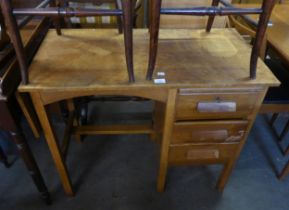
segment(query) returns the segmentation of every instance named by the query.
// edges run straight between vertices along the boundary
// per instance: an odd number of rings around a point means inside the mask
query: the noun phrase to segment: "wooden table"
[[[166,174],[169,166],[179,164],[225,164],[216,188],[222,190],[243,147],[246,139],[265,94],[269,86],[277,86],[279,82],[265,65],[259,60],[256,80],[249,80],[249,68],[250,48],[234,29],[215,29],[209,34],[202,30],[161,30],[160,34],[159,49],[155,78],[158,72],[165,72],[166,84],[156,84],[145,79],[148,56],[149,36],[147,30],[134,30],[134,58],[136,83],[128,83],[128,79],[125,62],[123,40],[123,36],[118,34],[116,30],[102,30],[76,29],[74,30],[63,30],[63,36],[57,36],[54,31],[50,31],[41,46],[30,67],[30,85],[21,85],[18,89],[20,93],[30,93],[43,128],[46,139],[65,190],[68,195],[74,194],[68,171],[60,147],[45,109],[46,105],[61,100],[90,95],[120,95],[144,97],[155,101],[155,115],[153,124],[126,126],[85,126],[72,128],[73,133],[78,135],[86,133],[95,134],[122,134],[126,133],[135,134],[150,134],[152,138],[161,143],[160,154],[160,164],[158,182],[158,191],[164,191]]]

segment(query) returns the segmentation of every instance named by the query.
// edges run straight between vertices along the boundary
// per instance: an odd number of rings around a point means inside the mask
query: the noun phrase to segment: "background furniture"
[[[28,144],[22,132],[20,122],[19,122],[21,114],[15,99],[14,93],[20,81],[20,74],[17,61],[16,60],[12,44],[8,42],[2,43],[0,62],[1,63],[0,78],[0,113],[1,111],[0,120],[0,129],[10,133],[11,139],[17,146],[17,148],[37,188],[45,202],[49,204],[51,202],[49,193],[43,179],[32,153],[31,152]],[[26,24],[28,25],[21,30],[21,36],[25,44],[25,49],[29,60],[31,60],[32,56],[35,52],[47,31],[50,23],[44,19],[35,19]],[[38,131],[34,121],[33,125],[33,130],[36,135]],[[3,25],[1,33],[5,36],[5,31]],[[30,117],[34,116],[32,110],[29,111]],[[4,163],[8,166],[8,162],[4,159]]]
[[[272,26],[268,27],[266,34],[266,41],[264,44],[262,56],[268,66],[273,68],[277,70],[279,65],[279,70],[273,72],[276,76],[281,82],[281,87],[276,87],[270,88],[265,98],[260,110],[260,113],[274,113],[270,121],[271,126],[274,128],[274,122],[277,120],[279,113],[289,113],[289,97],[288,93],[289,85],[289,72],[283,69],[289,69],[289,55],[288,51],[289,43],[288,35],[289,31],[289,16],[288,14],[289,6],[285,4],[276,4],[272,12],[270,19]],[[247,25],[239,21],[238,25],[242,27],[241,31],[239,26],[237,27],[238,31],[244,32],[248,34],[252,37],[254,37],[254,27]],[[289,119],[278,137],[279,141],[283,139],[287,133],[289,129]],[[284,168],[279,177],[281,179],[287,176],[289,172],[289,162]],[[251,7],[257,5],[251,4],[243,4],[237,6],[244,7]],[[289,145],[284,152],[285,156],[289,154]],[[269,51],[269,56],[273,58],[266,58],[267,50]],[[250,17],[256,19],[255,15]]]

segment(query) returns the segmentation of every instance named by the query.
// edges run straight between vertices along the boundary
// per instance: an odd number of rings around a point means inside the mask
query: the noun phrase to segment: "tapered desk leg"
[[[155,67],[157,54],[158,46],[159,27],[160,25],[160,13],[162,0],[154,0],[149,2],[151,3],[150,9],[152,10],[150,14],[151,14],[150,27],[150,41],[149,56],[149,60],[147,73],[146,78],[147,80],[151,80],[153,75],[153,72]]]
[[[165,113],[165,116],[163,130],[163,134],[161,146],[160,161],[159,171],[157,187],[157,191],[159,192],[163,192],[165,187],[166,178],[168,166],[168,158],[169,148],[172,132],[174,122],[175,110],[175,103],[176,99],[177,91],[176,89],[173,89],[169,91],[167,101]]]
[[[33,110],[32,106],[28,106],[31,105],[31,100],[28,99],[29,95],[22,94],[20,97],[19,93],[15,93],[17,101],[20,106],[23,113],[34,135],[34,137],[38,139],[40,136],[41,129],[40,126],[39,121],[34,110]]]
[[[223,191],[226,184],[227,183],[231,173],[232,173],[233,168],[235,163],[235,160],[231,160],[229,161],[225,164],[223,169],[219,178],[216,186],[217,190],[222,191]]]
[[[62,155],[60,151],[59,145],[50,122],[46,112],[45,108],[41,99],[40,93],[36,92],[32,92],[34,93],[30,93],[36,111],[41,124],[51,153],[55,163],[57,169],[61,179],[62,184],[67,195],[72,196],[74,196],[74,193],[68,171]]]

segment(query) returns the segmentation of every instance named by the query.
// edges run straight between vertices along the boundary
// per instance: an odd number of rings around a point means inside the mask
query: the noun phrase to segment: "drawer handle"
[[[236,102],[230,101],[223,102],[217,101],[213,101],[215,102],[200,102],[197,104],[197,108],[198,112],[236,112]]]

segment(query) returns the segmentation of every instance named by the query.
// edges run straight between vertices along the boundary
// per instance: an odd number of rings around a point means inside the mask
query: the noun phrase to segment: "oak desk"
[[[55,135],[44,106],[60,100],[89,95],[123,95],[144,97],[155,101],[155,115],[153,124],[117,127],[113,132],[114,127],[94,127],[90,126],[73,128],[74,134],[81,134],[85,131],[93,134],[114,133],[142,133],[149,134],[157,141],[161,141],[160,158],[160,165],[158,181],[158,190],[163,192],[168,166],[178,164],[207,164],[220,163],[225,165],[217,185],[218,189],[222,190],[242,149],[246,139],[265,94],[269,86],[277,86],[279,82],[265,65],[259,60],[256,80],[249,80],[249,66],[250,48],[234,29],[215,29],[209,34],[202,30],[161,30],[160,37],[158,59],[155,73],[160,72],[165,72],[166,84],[155,84],[151,81],[145,80],[148,57],[149,36],[147,30],[134,30],[134,57],[136,82],[131,85],[128,81],[124,53],[123,36],[118,34],[116,30],[102,30],[72,29],[63,31],[63,36],[57,36],[53,30],[49,32],[33,61],[29,70],[30,84],[19,86],[19,93],[28,92],[31,96],[44,131],[45,136],[65,190],[68,195],[74,194],[69,175]]]

